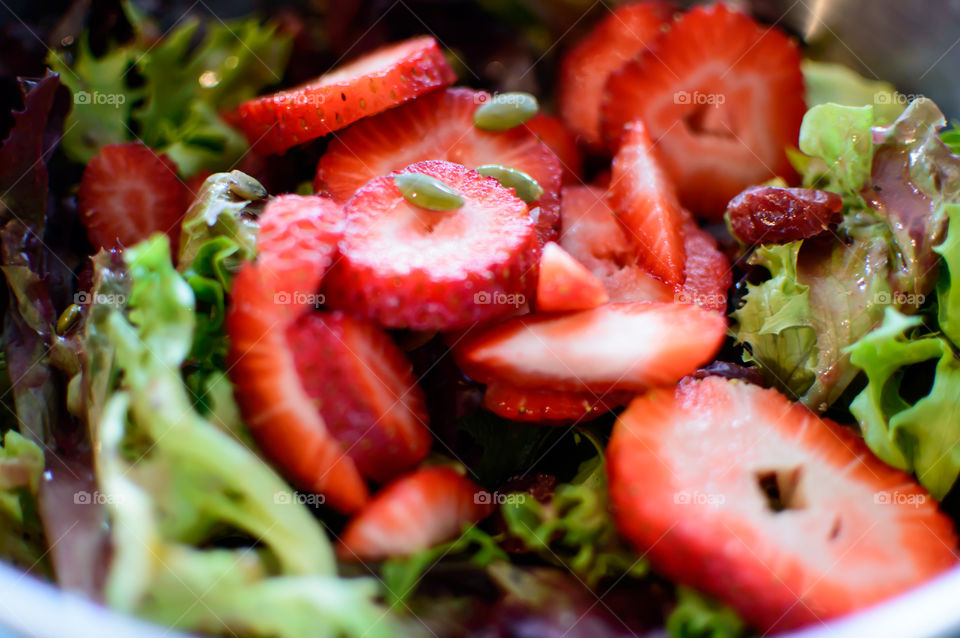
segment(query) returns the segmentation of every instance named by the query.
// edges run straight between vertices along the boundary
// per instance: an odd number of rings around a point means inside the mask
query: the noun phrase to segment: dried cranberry
[[[745,244],[768,243],[784,243],[814,236],[826,231],[830,224],[839,222],[841,218],[842,199],[838,194],[826,191],[799,188],[751,187],[738,194],[728,205],[727,213],[732,231]]]

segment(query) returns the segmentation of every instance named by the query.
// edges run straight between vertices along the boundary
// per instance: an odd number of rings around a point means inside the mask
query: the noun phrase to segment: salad
[[[357,9],[331,6],[226,21],[190,15],[168,25],[133,2],[78,4],[49,33],[57,39],[35,76],[22,79],[0,151],[0,256],[4,281],[0,470],[0,558],[25,572],[125,614],[195,634],[278,637],[432,635],[741,637],[817,625],[879,604],[956,568],[960,442],[960,291],[960,137],[931,99],[907,97],[841,66],[809,60],[794,37],[719,2],[681,11],[658,0],[643,0],[590,14],[556,51],[548,35],[567,5],[540,15],[525,3],[471,3],[443,39],[421,20],[394,38],[388,24],[357,32]],[[482,48],[467,34],[483,26],[493,34]]]

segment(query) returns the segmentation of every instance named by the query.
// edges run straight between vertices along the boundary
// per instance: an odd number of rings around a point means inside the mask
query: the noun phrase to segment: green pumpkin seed
[[[443,182],[430,176],[418,173],[405,173],[392,177],[395,183],[407,201],[425,209],[437,211],[446,211],[455,210],[463,206],[464,200],[456,190]]]
[[[63,335],[73,328],[80,319],[82,314],[81,307],[75,303],[67,306],[58,319],[56,325],[56,334]]]
[[[265,198],[268,193],[264,186],[258,181],[252,177],[238,170],[235,170],[230,172],[230,192],[241,200],[254,201]]]
[[[479,129],[490,131],[501,131],[510,129],[524,123],[536,115],[539,108],[537,100],[532,94],[521,92],[496,94],[475,110],[473,118],[474,124]]]
[[[540,198],[543,194],[543,189],[531,176],[524,172],[501,165],[490,164],[481,166],[476,169],[481,175],[495,178],[505,187],[514,189],[516,195],[526,203],[530,203]]]

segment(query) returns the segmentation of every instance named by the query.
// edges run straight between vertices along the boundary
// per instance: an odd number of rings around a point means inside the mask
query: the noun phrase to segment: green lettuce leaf
[[[960,467],[960,408],[956,399],[960,390],[960,364],[947,340],[937,336],[921,336],[917,332],[923,321],[918,317],[907,317],[889,307],[882,325],[849,348],[851,361],[865,372],[868,382],[863,390],[851,403],[850,410],[860,423],[866,443],[875,454],[890,465],[915,473],[921,483],[936,499],[942,499],[956,480]],[[928,393],[911,405],[901,394],[904,377],[909,374],[909,366],[931,360],[938,360],[933,384]]]
[[[804,154],[821,161],[808,167],[804,175],[804,186],[824,188],[846,195],[859,193],[870,176],[873,151],[872,129],[874,122],[872,106],[853,107],[834,104],[822,104],[810,108],[804,116],[799,137],[799,148]]]
[[[42,573],[44,569],[43,560],[46,553],[43,532],[37,513],[37,495],[41,476],[44,469],[44,455],[39,446],[12,430],[8,430],[3,437],[3,444],[0,448],[0,558],[28,571]]]
[[[582,464],[576,476],[569,483],[558,485],[548,503],[540,503],[531,494],[519,493],[508,495],[500,509],[509,534],[520,542],[527,550],[535,553],[548,562],[562,567],[572,572],[588,586],[593,587],[606,577],[628,575],[640,578],[648,573],[648,563],[626,547],[620,539],[610,514],[602,447],[590,434],[582,432],[597,448],[598,454]]]
[[[949,129],[942,131],[940,135],[941,139],[951,151],[952,153],[960,155],[960,128],[957,121],[953,121]]]
[[[823,237],[781,246],[761,246],[749,259],[770,272],[769,280],[748,286],[743,305],[734,313],[736,337],[745,345],[745,358],[761,366],[769,380],[789,395],[822,412],[839,398],[860,369],[850,363],[846,349],[881,324],[885,306],[913,313],[924,305],[937,280],[937,247],[943,240],[949,208],[960,192],[960,157],[953,156],[937,135],[945,120],[931,100],[917,99],[888,127],[874,127],[871,107],[848,107],[825,103],[808,110],[801,129],[800,148],[808,154],[802,164],[805,185],[829,189],[844,195],[845,217],[832,238]],[[948,299],[949,288],[941,287],[943,299]]]
[[[859,228],[851,220],[847,232],[849,241],[820,244],[812,241],[760,246],[749,259],[751,264],[762,266],[770,272],[770,279],[759,284],[748,284],[743,305],[734,312],[736,339],[746,345],[744,359],[758,364],[770,382],[790,396],[817,410],[824,410],[837,399],[860,370],[851,365],[845,349],[881,323],[884,307],[891,302],[891,292],[886,279],[887,245],[872,227]],[[862,283],[857,287],[849,286],[854,280]]]
[[[872,190],[866,197],[870,206],[887,223],[893,240],[891,282],[895,291],[921,299],[931,292],[937,278],[938,257],[933,249],[943,241],[947,222],[947,205],[960,202],[960,157],[953,155],[937,134],[947,123],[935,104],[930,99],[918,99],[912,102],[900,118],[888,127],[875,129],[874,134],[878,141],[873,161]]]
[[[497,540],[473,525],[466,527],[457,539],[423,550],[408,557],[400,557],[388,559],[381,565],[380,574],[387,603],[394,609],[406,609],[405,603],[415,592],[420,582],[427,573],[442,561],[450,562],[455,561],[464,562],[477,567],[484,567],[495,562],[508,560],[507,554],[499,547]]]
[[[259,182],[239,171],[211,175],[204,183],[182,222],[178,268],[192,289],[197,304],[196,327],[188,364],[191,370],[187,382],[202,412],[209,409],[210,383],[230,383],[219,371],[224,371],[228,342],[224,329],[227,300],[233,279],[242,264],[255,258],[258,229],[257,218],[267,193]]]
[[[94,56],[90,49],[89,32],[84,32],[78,40],[72,64],[67,63],[67,53],[52,51],[47,61],[48,65],[60,75],[61,80],[70,90],[73,96],[73,106],[66,120],[61,146],[68,157],[74,161],[86,164],[99,150],[102,146],[131,141],[130,118],[134,104],[143,97],[142,88],[129,86],[129,71],[140,52],[137,47],[111,47],[99,58]]]
[[[196,319],[192,288],[171,263],[167,237],[159,235],[124,252],[126,271],[95,272],[95,298],[123,285],[126,289],[125,304],[94,304],[85,331],[89,362],[84,372],[88,420],[95,439],[97,478],[111,515],[114,554],[105,589],[105,602],[116,609],[139,614],[187,630],[291,637],[370,633],[383,636],[388,627],[372,598],[378,589],[370,582],[337,580],[332,548],[319,523],[291,493],[285,482],[231,431],[240,414],[221,390],[206,417],[196,411],[181,369],[192,347]],[[224,536],[248,539],[251,545],[247,550],[200,549]],[[209,419],[222,414],[234,423],[217,426]],[[200,609],[193,609],[198,590],[205,592]]]
[[[677,603],[666,622],[667,633],[672,638],[737,638],[748,635],[746,625],[734,610],[706,597],[687,587],[677,587]]]
[[[92,55],[86,32],[79,40],[70,65],[65,52],[52,52],[48,62],[74,94],[74,106],[66,122],[63,149],[72,160],[86,164],[103,145],[138,139],[171,157],[185,178],[204,170],[223,170],[234,164],[248,148],[244,136],[226,123],[219,114],[256,95],[263,87],[279,82],[291,49],[290,37],[278,33],[276,24],[262,25],[254,19],[225,22],[184,19],[158,42],[151,37],[154,30],[139,13],[127,6],[135,37],[129,42],[110,46],[100,58]],[[133,68],[144,82],[133,83]]]
[[[887,82],[867,79],[858,74],[847,66],[841,64],[808,60],[803,60],[801,64],[806,92],[806,100],[809,107],[830,103],[852,107],[873,106],[875,123],[883,125],[893,122],[903,111],[907,102],[903,95],[897,93],[893,85]]]
[[[937,286],[938,310],[938,320],[940,329],[944,334],[956,347],[960,347],[960,290],[953,290],[953,282],[960,282],[960,205],[952,204],[946,207],[945,211],[948,217],[948,229],[946,237],[942,243],[933,249],[941,256],[943,268]]]

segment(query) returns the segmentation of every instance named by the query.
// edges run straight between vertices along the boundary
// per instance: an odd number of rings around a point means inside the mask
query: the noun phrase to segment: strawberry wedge
[[[311,309],[322,278],[333,260],[343,227],[343,211],[336,203],[324,198],[287,195],[270,201],[260,218],[261,232],[258,241],[258,261],[243,267],[235,279],[226,320],[226,331],[230,338],[229,375],[236,388],[235,396],[251,433],[264,453],[299,488],[324,494],[329,505],[344,512],[354,511],[367,502],[368,490],[356,465],[328,427],[303,385],[287,334],[288,326]]]
[[[549,242],[543,248],[540,265],[540,270],[537,288],[537,310],[545,312],[552,312],[589,309],[607,303],[609,297],[602,282],[586,268],[554,242]]]
[[[677,287],[683,284],[685,264],[684,229],[685,215],[679,204],[673,185],[662,169],[653,143],[643,123],[637,120],[626,127],[619,151],[612,162],[611,193],[611,206],[624,228],[628,237],[636,247],[639,263],[669,286]]]
[[[231,119],[236,122],[260,153],[276,153],[343,128],[360,119],[373,115],[430,91],[454,83],[456,76],[433,37],[422,36],[391,44],[361,56],[301,86],[251,100],[239,106]]]
[[[643,391],[656,386],[672,384],[711,360],[723,342],[726,326],[725,317],[692,305],[628,303],[604,305],[590,310],[558,315],[538,315],[513,318],[498,325],[470,332],[454,349],[454,356],[464,373],[483,383],[503,380],[517,386],[534,389],[603,393],[613,390]]]
[[[344,530],[337,548],[338,557],[345,561],[378,560],[395,556],[406,556],[456,537],[466,525],[480,521],[493,511],[491,495],[471,481],[448,467],[437,466],[420,469],[397,480],[383,488],[366,507],[351,520]]]

